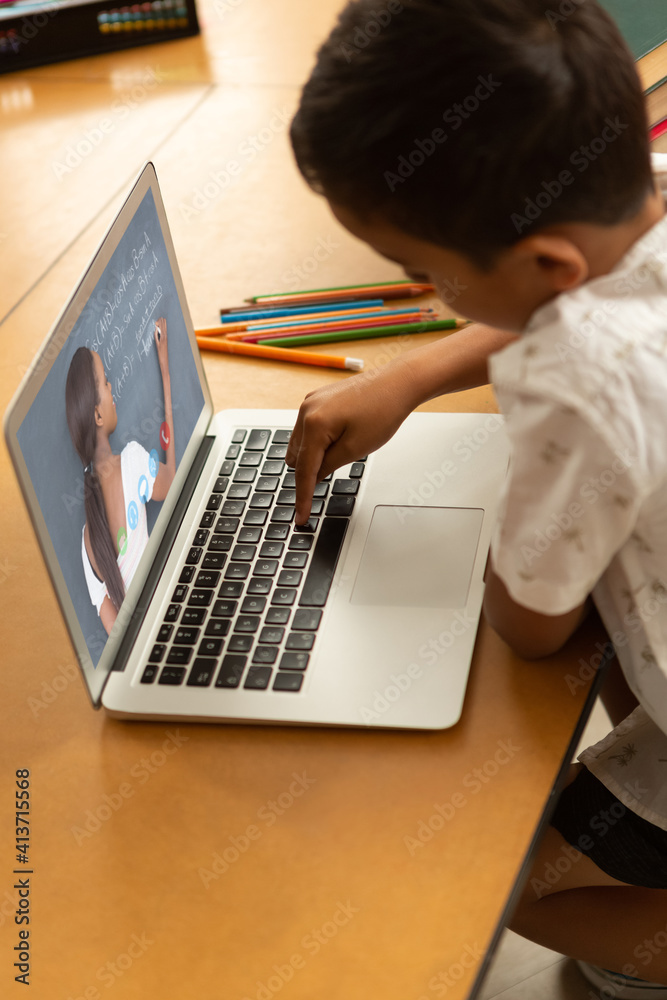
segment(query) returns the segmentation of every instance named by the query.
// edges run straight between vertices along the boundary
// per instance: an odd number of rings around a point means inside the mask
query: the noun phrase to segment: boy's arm
[[[476,324],[434,343],[410,351],[380,369],[316,390],[308,395],[302,404],[287,451],[286,462],[296,472],[296,521],[299,525],[308,519],[315,484],[337,468],[376,450],[391,438],[411,411],[422,403],[439,395],[489,383],[488,357],[517,338],[515,334]]]
[[[559,650],[573,634],[590,611],[592,603],[589,597],[581,604],[565,614],[551,616],[532,611],[513,600],[503,582],[496,574],[489,562],[484,600],[484,615],[488,622],[517,655],[525,659],[535,659],[551,655]]]

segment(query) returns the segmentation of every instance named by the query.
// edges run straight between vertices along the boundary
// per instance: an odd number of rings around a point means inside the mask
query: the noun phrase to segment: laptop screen
[[[190,461],[193,435],[205,412],[205,384],[189,331],[190,325],[171,243],[152,167],[138,182],[55,329],[23,393],[32,397],[16,431],[16,442],[34,497],[27,496],[42,518],[33,516],[44,547],[57,590],[64,586],[71,605],[60,595],[65,612],[73,610],[81,635],[73,634],[85,671],[98,666],[124,598],[136,576],[140,582],[155,546],[148,545],[165,501],[170,508],[187,469],[179,470],[185,453]]]

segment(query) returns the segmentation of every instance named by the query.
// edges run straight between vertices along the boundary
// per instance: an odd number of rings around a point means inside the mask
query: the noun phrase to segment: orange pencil
[[[197,343],[201,349],[217,351],[223,353],[243,355],[271,360],[279,360],[326,367],[341,368],[353,371],[362,371],[364,364],[363,360],[349,357],[312,353],[304,351],[230,341],[226,339],[217,339],[197,336]]]

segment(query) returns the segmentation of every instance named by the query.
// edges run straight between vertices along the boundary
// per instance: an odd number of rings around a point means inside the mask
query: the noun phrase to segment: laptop
[[[490,414],[413,413],[387,446],[342,468],[318,486],[306,530],[294,523],[294,474],[283,462],[296,410],[230,409],[215,413],[197,346],[154,167],[147,163],[25,377],[5,416],[5,433],[12,459],[93,706],[121,719],[433,729],[452,727],[461,714],[483,597],[483,575],[509,452],[501,417]]]

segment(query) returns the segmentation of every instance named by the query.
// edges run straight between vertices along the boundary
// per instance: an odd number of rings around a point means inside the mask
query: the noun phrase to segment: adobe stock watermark
[[[274,964],[268,977],[264,980],[257,980],[255,984],[256,988],[254,992],[245,995],[241,1000],[271,1000],[282,991],[286,984],[292,981],[296,973],[306,967],[308,956],[314,957],[337,936],[342,928],[346,927],[360,910],[349,899],[344,902],[338,901],[336,910],[321,926],[312,928],[301,938],[300,945],[301,951],[295,951],[283,964]]]
[[[80,675],[79,668],[71,661],[58,665],[57,671],[49,681],[43,681],[39,691],[39,696],[28,696],[27,704],[35,718],[48,709],[57,699]]]
[[[102,825],[112,818],[128,800],[134,797],[137,787],[145,785],[155,773],[159,771],[167,762],[190,738],[177,731],[167,730],[167,737],[162,743],[160,748],[155,750],[147,756],[141,758],[129,769],[129,777],[134,780],[121,782],[116,791],[103,794],[101,803],[93,809],[85,810],[85,819],[82,826],[75,825],[70,828],[75,841],[79,847],[101,829]]]
[[[554,32],[558,24],[566,21],[568,17],[586,2],[586,0],[563,0],[556,11],[550,9],[545,12],[545,17]]]
[[[314,245],[311,253],[305,256],[298,265],[294,265],[281,276],[281,287],[286,287],[290,289],[296,289],[298,285],[316,272],[321,264],[328,260],[341,246],[335,239],[329,235],[325,237],[319,236]],[[331,318],[336,318],[334,313]]]
[[[111,988],[117,981],[127,974],[137,961],[143,957],[148,950],[155,942],[147,936],[146,931],[139,934],[133,933],[123,951],[96,970],[95,979],[107,989]],[[76,995],[70,994],[66,1000],[101,1000],[102,995],[97,985],[89,985]]]
[[[245,3],[245,0],[215,0],[214,5],[214,9],[217,17],[221,20],[225,18],[230,12],[236,10]]]
[[[419,819],[414,836],[407,835],[403,838],[407,851],[412,857],[434,839],[437,833],[443,830],[446,824],[454,819],[458,812],[466,806],[471,796],[477,795],[491,781],[496,777],[502,768],[512,761],[522,748],[515,745],[511,739],[497,740],[497,749],[493,756],[467,773],[461,781],[462,788],[469,792],[468,796],[461,790],[455,791],[446,802],[433,804],[433,812],[425,819]]]
[[[179,210],[183,219],[187,222],[192,222],[225,192],[242,173],[274,140],[279,135],[284,133],[291,120],[291,115],[287,108],[273,108],[272,116],[266,125],[255,133],[246,137],[238,144],[235,157],[230,158],[221,169],[209,171],[208,179],[194,189],[188,201],[179,202]]]
[[[540,899],[549,894],[565,875],[567,875],[586,853],[591,851],[597,842],[604,838],[628,812],[628,808],[619,801],[615,801],[608,809],[601,809],[591,817],[588,823],[589,832],[580,834],[575,844],[563,843],[560,854],[552,861],[546,862],[540,876],[536,875],[530,878],[529,884],[536,898]],[[624,783],[624,787],[632,797],[638,801],[649,791],[636,781]]]
[[[520,545],[520,554],[524,565],[528,570],[537,559],[549,551],[554,543],[563,539],[581,549],[583,531],[576,524],[584,515],[588,507],[594,505],[616,485],[619,478],[626,474],[636,461],[636,457],[631,455],[628,449],[616,451],[616,456],[608,468],[603,470],[598,476],[591,476],[581,485],[578,495],[582,502],[572,500],[565,511],[550,513],[549,523],[544,525],[543,529],[534,529],[532,543]]]
[[[369,724],[378,720],[392,708],[412,687],[423,675],[424,668],[422,664],[412,661],[406,666],[404,671],[393,672],[389,678],[389,682],[384,688],[375,690],[369,704],[360,706],[359,712],[362,723]],[[434,666],[447,650],[453,646],[459,637],[463,636],[471,629],[477,629],[478,620],[465,612],[456,611],[450,620],[447,628],[421,645],[417,652],[417,657],[429,666]]]
[[[404,7],[400,0],[390,0],[378,10],[371,11],[371,16],[368,22],[356,29],[351,44],[344,43],[340,46],[340,50],[348,63],[369,45],[373,38],[377,37],[381,32],[391,21],[392,17],[402,12]]]
[[[532,198],[526,198],[522,213],[515,212],[510,215],[511,221],[518,233],[533,224],[563,193],[566,189],[575,183],[575,176],[569,169],[565,168],[558,173],[556,178],[542,181],[540,188]],[[583,144],[570,154],[569,164],[577,169],[578,173],[584,173],[629,126],[617,117],[613,118],[607,117],[600,135],[593,138],[587,145]]]
[[[578,688],[585,686],[602,666],[616,655],[616,650],[627,646],[635,636],[643,630],[644,624],[662,612],[667,604],[667,589],[657,580],[649,585],[650,595],[640,603],[633,602],[633,606],[624,616],[622,622],[623,628],[614,631],[610,637],[611,641],[604,644],[596,642],[597,651],[587,660],[580,658],[578,662],[579,669],[576,674],[567,674],[564,679],[572,695]],[[644,659],[643,670],[653,663],[652,651],[648,648],[641,653]]]
[[[253,843],[261,838],[265,829],[272,827],[282,815],[291,808],[295,801],[316,782],[315,778],[309,777],[304,770],[301,774],[293,772],[292,776],[293,780],[288,787],[277,796],[275,800],[268,800],[256,811],[257,819],[263,824],[263,828],[254,823],[248,825],[240,834],[227,836],[228,844],[220,851],[213,854],[209,869],[201,866],[197,871],[204,888],[208,889],[212,881],[216,881],[249,850]]]
[[[476,968],[478,964],[484,955],[484,950],[476,941],[472,944],[466,944],[457,961],[453,962],[447,969],[439,972],[428,980],[428,989],[435,997],[443,997],[465,977],[467,970]],[[423,994],[417,1000],[432,1000],[431,996]]]
[[[443,145],[449,137],[448,132],[441,127],[435,127],[426,138],[415,138],[412,150],[399,156],[394,171],[386,170],[383,175],[389,189],[393,193],[399,184],[403,183],[414,175],[416,170],[425,163],[428,158],[433,155],[438,147]],[[458,131],[489,97],[501,87],[501,82],[494,79],[492,73],[486,77],[478,76],[478,83],[473,92],[443,112],[442,119],[449,127],[452,132]]]
[[[425,472],[421,483],[417,486],[411,486],[408,490],[405,504],[396,508],[396,514],[400,522],[404,523],[417,508],[429,504],[459,471],[461,465],[465,464],[492,440],[495,434],[504,427],[503,417],[499,414],[489,414],[473,432],[464,434],[452,447],[451,452],[458,462],[449,457],[443,460],[440,466]]]
[[[107,136],[115,132],[119,123],[125,121],[146,99],[149,95],[163,80],[159,68],[145,67],[139,81],[112,102],[111,113],[98,121],[96,125],[86,129],[81,137],[68,145],[61,159],[52,161],[51,169],[59,181],[70,174],[102,144]]]

